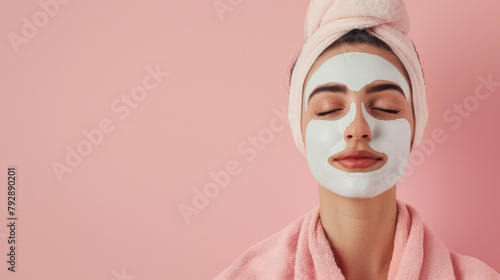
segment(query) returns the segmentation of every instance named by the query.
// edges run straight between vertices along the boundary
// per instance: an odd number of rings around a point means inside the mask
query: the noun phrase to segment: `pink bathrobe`
[[[305,279],[345,279],[341,271],[337,265],[332,251],[323,229],[319,213],[319,205],[308,213],[295,221],[284,229],[250,248],[219,275],[214,279]],[[500,275],[487,265],[475,258],[458,254],[446,248],[444,244],[433,235],[414,208],[398,200],[397,205],[397,219],[393,255],[390,265],[388,279],[466,279],[493,280],[500,279]]]

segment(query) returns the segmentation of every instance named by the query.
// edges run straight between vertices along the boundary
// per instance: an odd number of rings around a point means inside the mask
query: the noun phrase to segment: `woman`
[[[423,223],[415,209],[396,199],[396,184],[404,175],[411,149],[421,140],[427,117],[423,76],[418,57],[412,43],[406,37],[408,30],[408,17],[401,1],[319,1],[313,0],[309,7],[306,22],[306,42],[292,70],[289,116],[292,132],[298,148],[306,158],[311,172],[319,185],[320,205],[275,235],[251,247],[215,279],[500,279],[500,275],[478,259],[461,255],[447,249]]]

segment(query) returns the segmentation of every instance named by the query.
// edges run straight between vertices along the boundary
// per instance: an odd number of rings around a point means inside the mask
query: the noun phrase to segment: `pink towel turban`
[[[301,131],[301,120],[303,96],[302,91],[306,76],[313,63],[321,53],[325,49],[337,39],[353,29],[365,29],[388,44],[407,70],[411,82],[413,103],[415,115],[415,135],[413,146],[417,145],[422,139],[425,126],[427,122],[428,114],[425,95],[425,86],[421,66],[414,46],[407,36],[410,27],[408,15],[402,0],[312,0],[308,9],[305,22],[305,42],[296,63],[291,79],[288,116],[289,122],[296,145],[300,152],[305,156],[305,148]]]

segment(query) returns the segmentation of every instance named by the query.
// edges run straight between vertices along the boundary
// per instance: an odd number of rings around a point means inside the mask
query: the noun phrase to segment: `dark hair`
[[[344,44],[362,44],[360,43],[370,44],[374,46],[388,51],[393,53],[397,57],[394,53],[390,46],[380,39],[374,35],[370,33],[364,29],[354,29],[340,37],[324,50],[319,56],[320,56],[327,51],[333,48],[340,46]],[[297,62],[298,55],[290,70],[289,84],[291,85],[291,79],[295,66]],[[407,77],[409,75],[406,73]]]

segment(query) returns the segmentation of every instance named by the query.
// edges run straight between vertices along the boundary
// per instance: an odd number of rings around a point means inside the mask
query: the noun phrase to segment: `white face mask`
[[[370,198],[378,195],[386,191],[396,184],[403,176],[407,166],[410,151],[411,137],[411,127],[408,121],[404,118],[392,120],[380,120],[373,117],[366,111],[365,105],[361,103],[362,114],[371,129],[372,138],[368,144],[374,150],[387,156],[387,162],[379,169],[367,172],[347,172],[333,167],[327,160],[332,156],[346,150],[347,146],[344,137],[346,128],[353,122],[356,115],[356,104],[352,103],[347,114],[339,120],[311,120],[307,126],[305,138],[307,159],[309,167],[313,176],[320,185],[341,196],[360,198]],[[311,77],[306,90],[305,99],[306,109],[310,93],[319,85],[331,82],[335,82],[343,84],[353,91],[357,91],[376,80],[385,80],[397,83],[403,90],[408,101],[409,95],[408,86],[405,79],[395,66],[380,56],[364,53],[352,52],[338,55],[331,58],[322,64]]]

